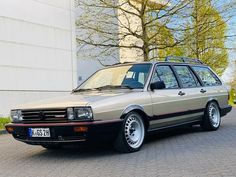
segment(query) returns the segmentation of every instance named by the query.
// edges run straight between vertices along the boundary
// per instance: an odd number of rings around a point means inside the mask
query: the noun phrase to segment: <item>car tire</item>
[[[44,148],[50,150],[55,150],[63,148],[59,145],[40,145]]]
[[[135,112],[129,112],[125,117],[120,131],[114,143],[114,148],[118,151],[124,153],[129,153],[139,151],[143,144],[145,137],[145,127],[144,122],[140,114],[139,114]]]
[[[219,128],[221,123],[221,119],[220,110],[218,104],[215,102],[210,102],[207,106],[205,111],[203,119],[201,125],[202,129],[208,131],[215,131]]]

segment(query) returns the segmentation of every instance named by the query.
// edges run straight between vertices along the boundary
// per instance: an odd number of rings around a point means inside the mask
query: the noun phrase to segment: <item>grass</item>
[[[233,106],[236,106],[234,103],[234,101],[236,98],[236,90],[235,89],[231,89],[230,93],[230,97],[229,104]]]
[[[236,104],[233,103],[235,102],[229,101],[229,104],[232,106],[236,107]]]
[[[10,123],[10,118],[0,118],[0,130],[4,130],[5,129],[5,125],[9,123]]]

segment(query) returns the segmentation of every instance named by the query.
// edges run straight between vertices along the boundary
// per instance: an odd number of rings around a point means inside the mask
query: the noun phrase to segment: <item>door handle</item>
[[[181,91],[179,91],[178,95],[183,96],[185,95],[185,93]]]
[[[200,92],[203,93],[208,92],[204,89],[201,89]]]

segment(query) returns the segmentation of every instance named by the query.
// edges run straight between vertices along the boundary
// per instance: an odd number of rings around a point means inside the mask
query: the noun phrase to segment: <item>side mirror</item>
[[[165,89],[166,87],[164,82],[162,81],[158,81],[150,84],[150,88],[153,92],[153,90]]]

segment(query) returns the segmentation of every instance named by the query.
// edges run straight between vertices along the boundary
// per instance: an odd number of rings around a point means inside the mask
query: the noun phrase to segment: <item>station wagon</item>
[[[31,145],[40,145],[48,149],[60,148],[68,144],[87,142],[113,142],[115,149],[121,152],[134,152],[139,150],[142,146],[145,140],[145,136],[151,132],[184,125],[194,125],[199,124],[203,130],[214,131],[220,127],[221,122],[221,118],[231,111],[232,107],[228,105],[229,95],[227,88],[212,69],[198,60],[181,57],[167,57],[165,61],[161,61],[137,63],[126,63],[113,65],[100,70],[91,76],[68,96],[37,102],[20,106],[11,111],[12,124],[6,125],[6,130],[13,135],[15,139]]]

